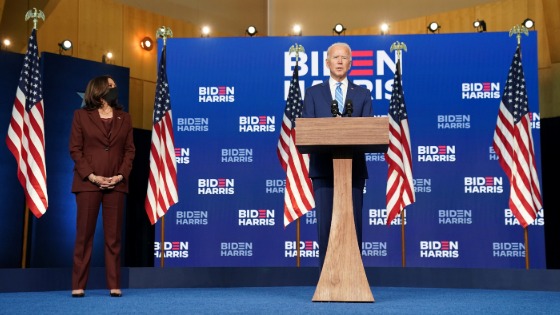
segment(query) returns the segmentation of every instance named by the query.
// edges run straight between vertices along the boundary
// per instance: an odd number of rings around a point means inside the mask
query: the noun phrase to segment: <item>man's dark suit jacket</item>
[[[69,146],[71,157],[75,163],[72,187],[72,192],[99,191],[99,187],[89,181],[87,177],[92,173],[99,176],[111,177],[120,174],[124,177],[123,181],[115,186],[113,190],[128,193],[128,179],[130,174],[135,153],[135,147],[133,141],[133,133],[130,115],[122,110],[113,110],[113,122],[111,132],[107,133],[97,110],[78,109],[74,113],[72,128]]]
[[[326,81],[308,88],[305,93],[302,117],[307,118],[332,117],[331,108],[332,96],[328,78]],[[348,81],[349,83],[345,102],[350,99],[353,104],[353,110],[352,117],[368,117],[373,115],[371,96],[371,92],[365,88]],[[332,154],[322,154],[310,154],[310,163],[309,178],[333,178],[333,158]],[[360,178],[367,179],[368,175],[366,163],[364,154],[357,154],[353,157],[352,170],[352,179]],[[334,119],[352,119],[350,118],[333,118]],[[331,132],[335,133],[337,132],[334,128]],[[329,137],[328,133],[325,137]]]

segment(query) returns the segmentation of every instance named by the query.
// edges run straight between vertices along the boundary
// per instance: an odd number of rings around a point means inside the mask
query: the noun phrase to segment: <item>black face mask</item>
[[[118,91],[117,87],[116,87],[109,89],[107,93],[103,98],[109,104],[111,104],[115,102],[118,98]]]

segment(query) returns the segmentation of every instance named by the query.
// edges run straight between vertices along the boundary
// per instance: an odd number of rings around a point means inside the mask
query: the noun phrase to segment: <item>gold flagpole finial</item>
[[[398,60],[401,59],[402,55],[402,50],[407,51],[407,47],[405,43],[403,42],[396,41],[390,46],[390,50],[391,52],[395,50],[396,50],[397,58]]]
[[[296,63],[298,61],[299,57],[299,53],[301,52],[305,52],[304,46],[296,44],[291,46],[289,50],[289,53],[291,53],[295,52],[296,59]]]
[[[156,38],[161,37],[163,40],[163,44],[165,47],[166,43],[166,39],[169,37],[173,37],[173,35],[172,31],[169,27],[163,26],[162,26],[156,30]]]
[[[33,29],[37,29],[37,23],[38,19],[42,19],[43,21],[45,20],[45,16],[43,12],[42,11],[35,8],[34,8],[31,10],[27,11],[27,12],[25,16],[25,21],[29,20],[30,18],[33,19]]]
[[[521,42],[521,34],[525,34],[527,36],[529,35],[528,28],[523,25],[516,25],[510,30],[509,34],[510,38],[513,34],[516,34],[518,46]]]

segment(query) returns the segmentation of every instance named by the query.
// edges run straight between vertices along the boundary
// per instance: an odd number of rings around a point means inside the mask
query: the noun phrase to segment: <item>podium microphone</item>
[[[335,117],[341,114],[339,112],[338,109],[338,102],[336,100],[332,100],[331,105],[331,109],[332,117]]]
[[[347,117],[351,117],[353,112],[353,104],[351,100],[349,99],[347,100],[346,101],[345,108],[345,112]]]

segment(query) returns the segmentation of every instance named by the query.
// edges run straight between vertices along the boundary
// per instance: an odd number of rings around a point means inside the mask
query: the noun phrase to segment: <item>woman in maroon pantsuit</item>
[[[117,103],[118,91],[114,80],[109,76],[102,76],[92,79],[87,85],[84,98],[85,106],[74,112],[69,146],[71,156],[75,164],[72,191],[76,196],[77,212],[76,239],[73,260],[72,287],[72,297],[84,297],[88,276],[97,219],[101,205],[104,232],[106,280],[112,297],[122,297],[120,286],[120,263],[121,235],[125,196],[128,192],[127,180],[130,174],[135,153],[130,115],[122,110],[121,106]]]

